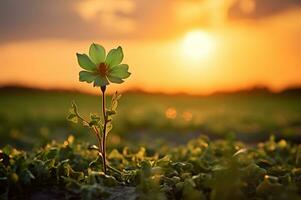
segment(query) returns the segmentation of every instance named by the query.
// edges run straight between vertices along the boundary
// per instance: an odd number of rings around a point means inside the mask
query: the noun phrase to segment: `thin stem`
[[[102,157],[103,162],[105,163],[104,160],[102,153],[103,155],[103,146],[102,139],[100,135],[100,131],[94,126],[90,126],[89,122],[82,117],[78,112],[79,111],[75,110],[75,113],[78,118],[86,125],[91,129],[95,136],[98,142],[99,147],[97,148],[99,148],[99,152],[98,153],[100,157]],[[104,166],[104,171],[106,171],[106,169]],[[103,95],[104,97],[104,94]]]
[[[98,141],[99,147],[99,148],[102,152],[102,144],[100,135],[98,129],[94,127],[90,127],[92,130]],[[83,117],[78,114],[80,113],[76,113],[77,117],[87,124],[89,124],[89,122],[83,118]]]
[[[101,86],[102,96],[102,105],[103,119],[104,123],[102,139],[102,153],[103,157],[102,155],[103,163],[103,170],[106,175],[107,170],[106,157],[106,129],[107,125],[106,112],[105,108],[106,108],[105,96],[105,92],[106,88],[104,85],[102,88]]]
[[[122,174],[124,173],[122,172],[117,169],[113,167],[108,164],[108,166],[107,167],[113,171],[121,175]]]
[[[100,135],[98,130],[94,127],[93,129],[96,137],[98,141],[99,146],[99,150],[102,151],[102,144]]]

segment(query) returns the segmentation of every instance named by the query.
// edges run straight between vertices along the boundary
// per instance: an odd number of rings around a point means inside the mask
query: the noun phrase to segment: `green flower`
[[[85,54],[81,54],[77,53],[77,57],[80,67],[85,70],[79,72],[79,81],[84,82],[91,83],[93,82],[94,87],[97,86],[101,87],[104,86],[109,85],[109,82],[113,83],[117,83],[119,84],[124,82],[123,78],[124,79],[129,77],[131,73],[128,72],[129,65],[125,64],[121,64],[124,56],[122,49],[120,46],[118,48],[110,50],[106,57],[106,52],[104,48],[100,45],[93,43],[90,47],[89,52],[89,56]]]

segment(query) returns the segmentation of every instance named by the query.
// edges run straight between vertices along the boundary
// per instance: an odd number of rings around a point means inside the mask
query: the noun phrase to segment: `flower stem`
[[[105,96],[106,86],[102,86],[101,88],[102,94],[102,107],[103,119],[104,125],[103,129],[102,144],[102,153],[103,167],[103,171],[106,175],[107,170],[106,159],[106,129],[107,125],[106,110],[106,105]]]

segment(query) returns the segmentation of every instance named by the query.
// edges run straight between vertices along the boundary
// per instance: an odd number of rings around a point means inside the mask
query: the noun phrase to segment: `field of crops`
[[[100,97],[74,92],[45,91],[21,89],[1,89],[0,97],[0,199],[151,199],[210,199],[214,200],[233,199],[301,199],[301,147],[299,147],[301,130],[301,112],[300,95],[293,93],[272,94],[265,91],[245,93],[221,94],[205,97],[181,95],[168,96],[160,94],[126,93],[121,97],[117,115],[114,120],[113,129],[108,138],[108,149],[109,171],[106,176],[102,171],[102,165],[94,149],[89,149],[90,145],[96,144],[94,137],[85,127],[68,122],[66,118],[72,99],[79,105],[80,112],[87,116],[92,112],[100,112]]]

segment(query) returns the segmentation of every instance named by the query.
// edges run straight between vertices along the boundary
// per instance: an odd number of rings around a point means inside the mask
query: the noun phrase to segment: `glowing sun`
[[[182,42],[181,48],[183,53],[187,60],[188,59],[196,61],[199,61],[207,57],[212,53],[214,46],[214,40],[212,36],[208,33],[203,31],[198,30],[187,33]]]

